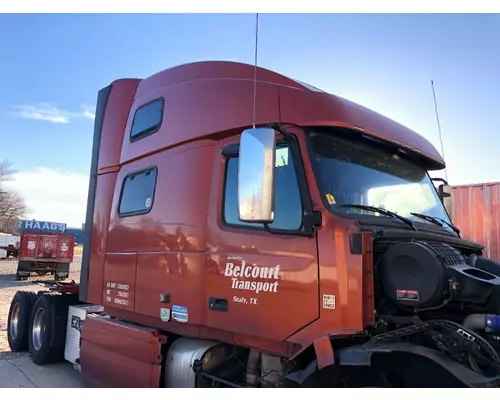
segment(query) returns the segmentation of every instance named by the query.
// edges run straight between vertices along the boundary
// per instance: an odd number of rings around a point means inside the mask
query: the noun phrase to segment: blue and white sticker
[[[171,315],[172,319],[178,322],[185,323],[188,321],[188,310],[186,307],[177,305],[173,305],[171,311]]]

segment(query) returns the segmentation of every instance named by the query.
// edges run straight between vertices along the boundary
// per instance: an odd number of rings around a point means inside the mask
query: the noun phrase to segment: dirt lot
[[[48,275],[45,277],[32,276],[28,281],[15,281],[15,276],[17,264],[17,260],[11,259],[9,260],[0,260],[0,360],[9,360],[28,357],[28,353],[12,353],[9,347],[7,337],[7,322],[10,304],[12,298],[18,290],[31,290],[38,291],[43,289],[41,285],[31,282],[34,280],[44,280],[54,278]],[[69,278],[78,282],[81,262],[81,255],[75,255],[74,260],[70,267],[70,274]]]

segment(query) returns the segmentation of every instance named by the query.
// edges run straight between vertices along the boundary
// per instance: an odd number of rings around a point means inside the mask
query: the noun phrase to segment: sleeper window
[[[157,172],[157,168],[150,168],[125,177],[119,207],[119,215],[123,216],[139,214],[144,214],[150,211],[153,204],[154,195],[156,183]]]
[[[164,102],[164,98],[159,98],[141,106],[136,110],[133,121],[131,131],[131,140],[134,141],[151,134],[155,132],[160,128],[163,118]]]

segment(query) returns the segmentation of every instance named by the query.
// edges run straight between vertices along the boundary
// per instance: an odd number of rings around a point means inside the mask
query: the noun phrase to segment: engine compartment
[[[381,287],[388,298],[397,306],[404,309],[411,309],[416,312],[445,307],[449,303],[460,303],[464,305],[480,306],[490,313],[500,313],[500,303],[498,296],[500,289],[500,265],[491,262],[487,265],[498,274],[492,273],[479,267],[484,263],[476,261],[482,257],[466,257],[457,249],[446,243],[417,241],[395,242],[381,255],[377,269],[377,274]]]
[[[376,325],[370,342],[406,342],[424,346],[443,352],[461,364],[485,376],[500,377],[500,264],[474,253],[442,241],[418,240],[374,240],[374,280]]]

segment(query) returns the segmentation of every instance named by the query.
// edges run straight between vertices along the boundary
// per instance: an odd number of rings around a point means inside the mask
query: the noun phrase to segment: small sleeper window
[[[157,169],[154,167],[130,175],[125,178],[123,185],[119,208],[119,215],[122,216],[142,214],[146,214],[151,210],[153,203],[156,183]]]
[[[131,140],[134,141],[154,133],[160,128],[163,118],[164,102],[164,98],[159,98],[141,106],[136,110],[132,124],[131,133]]]

